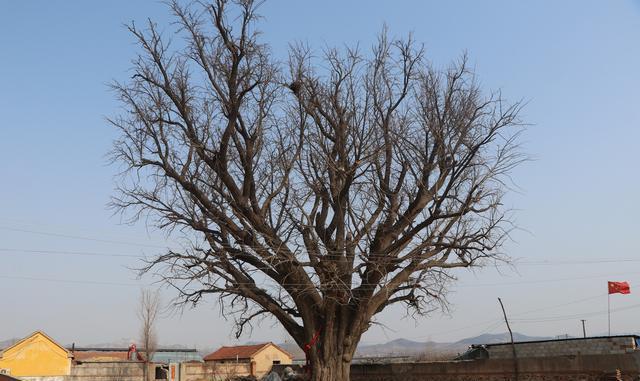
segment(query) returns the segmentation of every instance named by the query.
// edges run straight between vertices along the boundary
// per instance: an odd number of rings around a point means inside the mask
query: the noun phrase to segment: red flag
[[[608,293],[611,294],[617,293],[624,294],[630,294],[630,287],[628,283],[629,282],[615,282],[609,281],[608,284]]]

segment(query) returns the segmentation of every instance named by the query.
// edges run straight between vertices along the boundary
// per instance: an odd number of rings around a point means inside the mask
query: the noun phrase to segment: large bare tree
[[[304,45],[292,45],[287,63],[274,59],[256,29],[256,4],[253,0],[219,1],[191,6],[172,3],[180,38],[171,45],[155,24],[129,28],[141,47],[130,82],[113,85],[127,112],[110,120],[122,133],[114,145],[113,158],[126,166],[113,205],[132,213],[134,219],[147,215],[158,228],[182,232],[184,250],[169,250],[150,261],[144,270],[157,272],[178,291],[181,303],[196,304],[208,295],[218,295],[221,307],[235,313],[239,335],[254,318],[272,315],[306,352],[313,380],[348,381],[351,360],[362,334],[369,328],[375,315],[394,304],[404,303],[409,310],[421,315],[439,306],[452,269],[477,265],[496,259],[511,227],[501,201],[511,169],[523,159],[518,150],[519,104],[506,104],[497,93],[482,93],[464,58],[439,71],[425,59],[422,47],[411,39],[391,40],[384,31],[370,52],[357,49],[325,49],[320,55]]]

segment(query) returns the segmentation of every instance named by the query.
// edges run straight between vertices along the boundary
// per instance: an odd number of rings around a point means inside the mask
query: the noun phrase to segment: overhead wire
[[[635,304],[630,306],[616,308],[609,310],[601,310],[583,313],[574,314],[566,315],[562,315],[547,317],[534,318],[512,319],[518,323],[530,323],[553,322],[558,321],[571,320],[583,317],[589,317],[601,315],[605,315],[610,312],[613,313],[639,308],[640,308],[640,304]]]
[[[105,253],[81,251],[59,250],[35,249],[7,248],[0,248],[0,252],[14,253],[37,254],[73,255],[88,256],[121,257],[146,258],[147,256],[140,254]],[[580,264],[595,264],[625,262],[640,262],[640,259],[611,259],[613,260],[601,261],[593,261],[587,260],[583,261],[579,260],[573,261],[545,261],[544,263],[522,262],[513,265],[516,267],[522,266],[555,265],[571,264],[573,265]],[[472,286],[484,286],[505,285],[505,283],[494,283],[489,284],[475,284]],[[159,245],[156,247],[165,249],[168,247]],[[579,279],[577,278],[560,278],[560,280],[571,279]],[[111,241],[114,242],[120,242],[125,243],[122,241]],[[555,280],[546,280],[550,282]]]
[[[12,231],[89,241],[126,245],[166,249],[166,246],[126,241],[106,239],[68,234],[56,233],[37,230],[0,226],[2,230]],[[64,255],[81,256],[110,257],[145,258],[145,255],[135,254],[113,253],[103,253],[83,251],[47,250],[0,248],[0,252],[11,253]],[[589,264],[616,263],[624,262],[631,263],[640,262],[640,259],[622,258],[606,259],[545,261],[516,262],[511,266],[535,266]],[[530,284],[601,278],[616,275],[635,275],[639,273],[613,273],[599,275],[526,281],[522,280],[518,281],[482,284],[458,284],[457,287],[474,287]],[[0,278],[7,279],[77,284],[85,284],[123,286],[139,286],[139,283],[128,283],[104,281],[47,278],[23,276],[0,275]],[[587,313],[555,316],[543,318],[516,318],[512,320],[518,324],[540,323],[575,319],[579,317],[588,317],[606,313],[606,310]],[[557,305],[539,308],[514,314],[511,316],[519,316],[526,314],[579,303],[601,297],[599,295]],[[495,319],[438,333],[437,336],[444,334],[463,330],[490,323],[487,330],[492,329],[501,323],[501,319]],[[639,303],[638,305],[615,309],[610,312],[616,312],[640,307]],[[308,284],[298,284],[304,287]]]
[[[426,338],[436,336],[441,336],[447,334],[466,330],[470,328],[474,328],[479,326],[483,326],[487,324],[491,324],[496,327],[505,321],[501,318],[494,318],[494,319],[478,322],[473,324],[442,331],[433,334],[421,336],[417,338]],[[510,314],[510,316],[519,316],[533,312],[542,311],[580,303],[598,298],[600,298],[607,294],[600,294],[592,296],[549,306],[542,307],[534,309],[528,310],[523,311]]]
[[[167,245],[161,245],[119,240],[107,239],[63,233],[12,227],[10,226],[0,226],[0,230],[12,231],[19,232],[57,237],[106,243],[145,247],[167,249]],[[640,262],[640,259],[634,258],[599,258],[595,259],[563,260],[554,260],[528,261],[509,263],[498,263],[493,266],[501,267],[506,266],[510,267],[527,266],[542,266],[586,264],[618,263],[623,262]],[[14,249],[13,251],[35,252],[35,250]],[[120,256],[120,255],[100,254],[102,256]],[[54,253],[54,251],[39,250],[43,253],[48,252]],[[66,254],[62,251],[59,251],[54,254]],[[3,251],[11,251],[10,249],[0,249]],[[75,255],[75,253],[68,253],[71,255]],[[123,256],[134,256],[132,255],[122,255]]]
[[[82,256],[105,257],[118,257],[141,258],[145,258],[144,255],[129,254],[107,253],[88,252],[82,251],[70,251],[48,250],[22,249],[0,248],[0,252],[14,253],[35,254],[46,254],[61,255]]]
[[[544,279],[529,281],[507,282],[502,283],[480,284],[474,284],[462,283],[457,285],[457,287],[472,287],[495,286],[515,285],[526,284],[536,284],[554,282],[568,281],[577,280],[605,278],[613,276],[628,275],[639,275],[637,271],[632,273],[612,273],[579,277],[567,278]],[[350,287],[367,286],[384,286],[384,283],[355,283]],[[309,286],[309,283],[295,283],[287,282],[286,286]],[[278,284],[269,284],[263,283],[257,285],[264,287],[281,287],[284,285]],[[246,284],[251,285],[257,284],[254,282],[235,282],[235,284],[242,285]],[[87,255],[102,255],[98,253],[86,253]],[[319,287],[323,285],[313,283],[314,286]],[[77,255],[85,255],[80,252]],[[134,256],[125,255],[129,258]],[[142,255],[140,258],[144,258]]]
[[[82,284],[120,286],[140,286],[144,283],[130,283],[106,281],[67,279],[7,275],[0,275],[0,278],[5,279],[35,281],[40,281],[57,283]],[[606,311],[595,311],[593,312],[537,318],[510,318],[516,324],[524,324],[541,323],[571,320],[579,318],[595,316],[608,313]],[[440,336],[451,333],[461,331],[479,326],[486,326],[479,335],[495,328],[501,324],[502,320],[497,318],[469,325],[435,333],[424,337]],[[562,307],[587,301],[604,296],[600,294],[598,295],[589,297],[563,303],[515,313],[511,315],[515,317],[530,313]],[[640,304],[613,309],[610,311],[613,313],[632,309],[639,308]]]
[[[106,285],[115,286],[138,286],[145,285],[142,283],[131,283],[115,282],[105,281],[83,280],[61,279],[52,278],[34,277],[22,276],[4,275],[0,275],[0,278],[7,279],[18,280],[39,281],[59,283],[82,284]]]
[[[511,285],[530,284],[546,283],[553,282],[558,282],[576,280],[593,279],[600,278],[604,278],[612,276],[629,275],[639,275],[640,273],[636,272],[626,272],[622,273],[610,273],[598,275],[592,275],[577,277],[553,278],[552,279],[536,280],[527,281],[525,280],[510,282],[490,283],[468,284],[462,283],[457,286],[459,287],[478,287],[501,286]]]
[[[0,226],[0,230],[19,232],[34,234],[64,238],[97,242],[107,243],[114,244],[135,246],[155,248],[161,248],[166,249],[166,246],[159,245],[153,244],[148,244],[136,242],[114,240],[83,236],[42,231],[4,226]]]

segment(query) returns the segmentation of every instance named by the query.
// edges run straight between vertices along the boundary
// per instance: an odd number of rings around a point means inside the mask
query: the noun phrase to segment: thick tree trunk
[[[346,300],[346,298],[339,294],[330,295],[331,301],[326,303],[321,311],[311,311],[304,315],[309,317],[304,327],[306,331],[304,339],[297,341],[305,351],[308,363],[307,376],[310,381],[349,381],[351,362],[361,336],[368,326],[368,320],[354,313],[354,308],[346,303],[340,304],[332,301]]]
[[[320,339],[307,354],[309,362],[310,381],[350,381],[350,369],[352,357],[359,340],[359,334],[352,336],[357,330],[350,331],[346,328],[353,325],[343,324],[347,322],[340,319],[331,319],[327,321],[326,328],[321,332]]]
[[[312,362],[311,374],[310,381],[350,381],[350,367],[351,363],[345,361],[340,355],[337,359],[332,356],[328,361],[320,360]]]

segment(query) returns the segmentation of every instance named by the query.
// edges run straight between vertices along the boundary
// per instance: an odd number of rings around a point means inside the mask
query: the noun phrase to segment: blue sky
[[[640,273],[638,241],[640,184],[637,153],[640,140],[640,2],[636,1],[376,1],[311,1],[271,0],[262,5],[264,41],[271,43],[275,54],[284,58],[288,44],[299,39],[317,47],[359,43],[364,48],[370,46],[385,22],[393,36],[403,36],[410,32],[425,45],[429,59],[442,67],[466,51],[484,88],[490,90],[501,89],[507,99],[528,101],[522,117],[531,125],[524,136],[524,149],[536,159],[521,166],[512,174],[520,190],[510,195],[506,205],[517,209],[518,231],[505,251],[522,263],[514,269],[502,267],[456,272],[460,279],[450,292],[452,307],[449,314],[435,313],[426,318],[401,320],[402,310],[385,312],[363,340],[377,342],[400,337],[421,340],[449,341],[486,332],[503,332],[497,296],[502,297],[514,319],[514,330],[533,335],[581,334],[580,318],[586,319],[589,333],[606,333],[606,280],[629,280],[633,294],[612,296],[612,307],[624,309],[612,314],[613,332],[638,332],[636,322]],[[122,24],[134,20],[140,24],[150,17],[169,31],[171,19],[164,4],[154,1],[0,1],[0,279],[2,309],[0,339],[21,336],[40,328],[64,343],[97,343],[137,337],[135,307],[139,288],[152,279],[137,280],[130,268],[140,263],[129,255],[152,254],[171,241],[144,225],[126,226],[105,207],[113,190],[115,169],[104,158],[116,133],[104,118],[118,113],[118,106],[107,86],[110,81],[126,79],[136,48]],[[207,347],[233,342],[229,327],[212,301],[194,310],[162,317],[160,341]],[[259,330],[241,340],[283,340],[284,334],[269,321]],[[113,256],[72,255],[67,252],[100,253]]]

